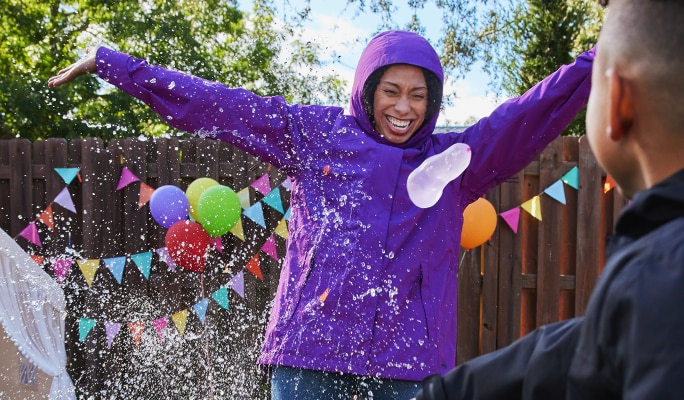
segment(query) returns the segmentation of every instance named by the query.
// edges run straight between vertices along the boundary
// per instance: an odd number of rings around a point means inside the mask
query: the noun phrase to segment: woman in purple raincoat
[[[100,77],[146,103],[171,125],[179,129],[227,141],[286,172],[293,181],[287,251],[259,362],[273,367],[272,390],[274,399],[346,398],[352,389],[376,399],[413,397],[426,375],[446,372],[455,366],[456,353],[457,269],[464,208],[499,183],[520,171],[552,141],[584,106],[589,95],[592,52],[583,53],[572,65],[562,67],[523,95],[499,106],[492,114],[460,133],[433,134],[441,104],[443,72],[436,50],[421,36],[405,31],[387,31],[372,39],[359,60],[352,89],[350,116],[340,107],[287,104],[282,97],[259,97],[251,92],[151,65],[142,60],[102,47],[49,80],[49,87],[58,86],[83,73],[96,71]],[[439,201],[431,208],[419,208],[410,201],[406,186],[407,178],[423,161],[459,142],[468,144],[473,152],[470,164],[464,173],[446,186]]]

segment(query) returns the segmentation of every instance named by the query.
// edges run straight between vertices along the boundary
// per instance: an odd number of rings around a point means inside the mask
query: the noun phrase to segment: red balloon
[[[212,242],[211,238],[204,228],[198,223],[190,220],[185,220],[174,223],[167,231],[165,238],[165,242],[169,256],[178,265],[188,270],[201,273],[205,267],[206,261]]]

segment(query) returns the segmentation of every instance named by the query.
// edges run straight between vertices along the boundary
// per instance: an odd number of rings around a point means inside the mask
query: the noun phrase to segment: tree
[[[597,39],[603,11],[595,0],[529,0],[514,5],[508,9],[500,9],[497,18],[491,18],[488,30],[502,33],[494,38],[493,45],[485,50],[485,57],[489,62],[484,65],[495,82],[500,83],[496,92],[511,96],[518,96],[564,64],[570,63],[577,55],[593,46]],[[563,134],[578,136],[585,132],[585,113],[581,112]]]
[[[315,68],[320,62],[316,47],[308,46],[297,40],[298,32],[290,27],[272,28],[273,12],[270,0],[255,1],[253,12],[247,19],[238,8],[236,0],[125,0],[117,2],[94,0],[39,1],[35,0],[10,0],[0,5],[0,138],[23,137],[30,138],[98,136],[104,139],[142,134],[147,135],[178,134],[156,115],[133,98],[102,83],[94,77],[84,77],[79,85],[50,89],[46,87],[47,78],[82,55],[86,47],[101,44],[148,59],[152,63],[187,72],[234,86],[245,86],[262,95],[282,95],[291,102],[341,102],[342,82],[335,76],[319,77],[301,72]],[[282,44],[293,37],[292,56],[286,59],[279,58]]]

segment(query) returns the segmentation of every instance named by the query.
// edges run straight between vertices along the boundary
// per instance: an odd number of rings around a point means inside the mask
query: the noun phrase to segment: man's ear
[[[608,112],[610,113],[608,120],[610,124],[609,135],[612,140],[619,140],[630,132],[634,116],[634,104],[633,91],[630,86],[629,81],[619,75],[613,68],[606,71],[606,75],[608,80],[609,102]]]

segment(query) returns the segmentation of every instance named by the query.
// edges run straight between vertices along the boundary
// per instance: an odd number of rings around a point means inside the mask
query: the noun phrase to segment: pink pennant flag
[[[231,288],[239,295],[243,298],[245,297],[244,288],[244,272],[240,271],[228,282],[228,286]]]
[[[76,214],[76,210],[70,194],[66,187],[55,197],[54,201],[66,209]]]
[[[219,253],[223,253],[222,237],[220,236],[219,236],[214,239],[214,246]]]
[[[278,257],[275,239],[273,235],[271,235],[264,244],[261,249],[263,251],[277,261]]]
[[[270,182],[268,174],[264,174],[264,175],[252,183],[251,186],[257,190],[259,192],[264,195],[268,194],[271,190]]]
[[[152,323],[157,333],[158,339],[159,337],[160,342],[164,343],[164,336],[163,331],[167,328],[168,324],[168,320],[166,317],[162,317],[152,321]]]
[[[121,325],[122,324],[114,322],[108,321],[104,323],[107,341],[107,344],[108,348],[111,348],[113,342],[120,329]]]
[[[69,259],[53,259],[51,263],[52,264],[52,268],[57,278],[59,283],[62,284],[68,274],[73,263],[73,261]]]
[[[512,209],[501,213],[501,216],[508,225],[513,231],[516,235],[518,231],[520,212],[520,207],[516,207]]]
[[[19,233],[19,235],[25,238],[37,246],[42,247],[42,245],[37,229],[35,222],[31,222],[30,224]]]
[[[122,173],[118,184],[116,189],[117,191],[125,187],[131,183],[138,181],[140,181],[140,179],[130,171],[127,167],[123,167]]]

